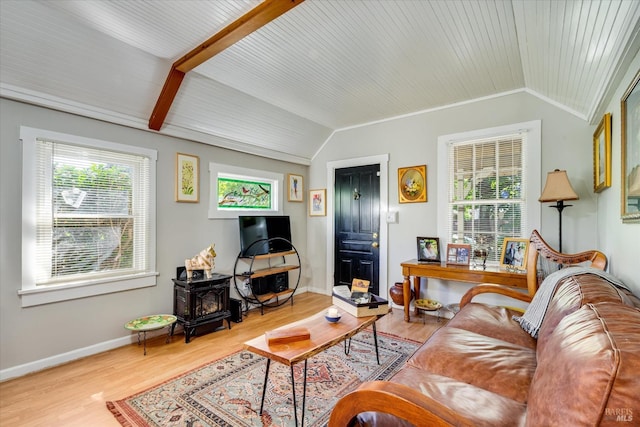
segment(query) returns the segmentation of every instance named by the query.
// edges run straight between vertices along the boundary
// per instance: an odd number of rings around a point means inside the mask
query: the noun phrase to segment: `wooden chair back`
[[[527,261],[527,282],[529,295],[533,296],[544,279],[549,274],[565,266],[574,265],[584,265],[603,270],[607,268],[607,257],[601,252],[597,250],[591,250],[573,254],[567,254],[558,252],[549,246],[540,235],[537,230],[533,230],[530,239]]]

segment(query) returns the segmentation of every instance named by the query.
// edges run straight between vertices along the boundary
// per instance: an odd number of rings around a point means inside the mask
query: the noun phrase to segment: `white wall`
[[[608,255],[610,263],[609,267],[611,272],[621,279],[627,286],[631,287],[636,295],[640,295],[640,224],[623,224],[620,218],[621,210],[621,113],[620,100],[634,77],[640,68],[640,53],[634,59],[606,111],[612,113],[612,185],[596,195],[597,209],[598,247]],[[596,125],[591,130],[595,131]]]
[[[547,172],[556,168],[565,169],[580,199],[563,211],[563,248],[565,252],[576,252],[598,247],[597,199],[592,190],[592,136],[594,128],[585,121],[536,97],[522,92],[436,111],[427,112],[347,130],[336,132],[315,157],[309,171],[309,184],[311,188],[323,188],[327,186],[326,163],[332,161],[389,153],[389,210],[399,211],[399,224],[389,224],[388,255],[388,276],[380,281],[381,291],[402,278],[400,262],[416,257],[415,238],[420,235],[437,236],[437,136],[535,120],[542,120],[541,175],[541,189],[544,184]],[[427,164],[428,203],[399,204],[397,192],[397,168],[421,164]],[[326,278],[325,245],[315,245],[308,248],[308,255],[313,261],[313,289],[329,293],[332,285]],[[432,280],[429,289],[422,295],[440,299],[447,303],[456,302],[468,286],[459,284],[447,284]],[[558,245],[558,211],[541,204],[541,234],[553,247]],[[309,219],[309,235],[316,242],[326,242],[326,219]],[[612,266],[617,263],[616,256],[619,251],[630,252],[631,241],[627,240],[619,249],[612,250],[613,243],[604,249],[613,257]]]
[[[239,250],[238,220],[207,220],[209,196],[208,163],[213,162],[282,173],[302,174],[307,182],[307,167],[280,161],[272,160],[103,122],[0,98],[0,237],[0,374],[4,378],[117,346],[129,342],[131,334],[123,328],[124,323],[138,316],[155,313],[172,313],[173,281],[176,267],[211,243],[215,243],[217,255],[215,270],[222,273],[231,273]],[[22,308],[17,292],[21,287],[21,150],[18,131],[21,125],[150,148],[158,149],[157,178],[157,266],[159,273],[155,287],[27,308]],[[201,187],[200,204],[174,202],[175,159],[176,151],[200,156]],[[300,291],[304,289],[309,276],[306,236],[306,203],[288,203],[285,196],[284,214],[292,216],[292,241],[300,253],[303,266]]]

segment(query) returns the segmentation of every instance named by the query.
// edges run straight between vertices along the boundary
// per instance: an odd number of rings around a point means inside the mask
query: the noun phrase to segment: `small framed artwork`
[[[446,263],[450,265],[469,265],[470,263],[471,245],[467,244],[447,244],[447,254]]]
[[[439,238],[433,237],[417,237],[417,258],[419,262],[427,262],[440,263]]]
[[[509,269],[513,269],[522,270],[526,269],[527,257],[529,245],[529,240],[520,238],[510,238],[508,237],[504,239],[500,261],[500,266]]]
[[[199,157],[181,153],[176,153],[176,181],[175,198],[177,202],[199,203]]]
[[[426,169],[426,165],[417,166],[398,168],[398,189],[399,203],[410,203],[427,202],[427,192]]]
[[[603,117],[593,136],[594,164],[593,172],[594,174],[594,192],[598,193],[611,186],[611,113],[606,113]]]
[[[621,189],[621,217],[623,223],[640,223],[640,83],[640,71],[638,71],[621,99]]]
[[[303,196],[304,192],[303,185],[303,178],[301,175],[293,174],[288,174],[288,201],[293,202],[303,202]]]
[[[326,216],[326,189],[317,189],[309,191],[309,216]]]

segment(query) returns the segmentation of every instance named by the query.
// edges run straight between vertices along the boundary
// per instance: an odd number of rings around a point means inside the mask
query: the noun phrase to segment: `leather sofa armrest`
[[[519,291],[513,288],[502,285],[489,283],[483,283],[475,286],[468,290],[463,296],[460,301],[460,307],[461,309],[471,301],[477,295],[485,293],[490,293],[499,294],[522,301],[530,303],[533,297],[530,295]]]
[[[359,414],[365,412],[377,412],[389,414],[407,421],[417,426],[421,425],[438,426],[473,426],[472,422],[456,413],[447,407],[425,395],[420,391],[402,384],[385,381],[371,381],[364,383],[357,389],[341,398],[333,409],[328,423],[328,427],[343,427],[349,425],[352,419]]]

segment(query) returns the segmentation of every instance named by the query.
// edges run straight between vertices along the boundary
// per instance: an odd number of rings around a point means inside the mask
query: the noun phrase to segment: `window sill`
[[[156,277],[159,273],[148,273],[144,274],[123,277],[95,283],[53,286],[43,286],[31,289],[23,289],[17,292],[21,297],[21,307],[28,307],[100,295],[148,287],[156,286]]]

